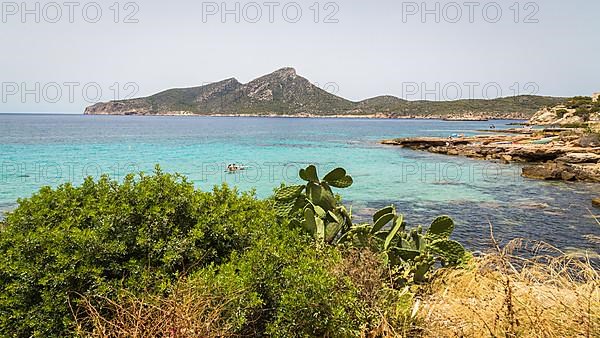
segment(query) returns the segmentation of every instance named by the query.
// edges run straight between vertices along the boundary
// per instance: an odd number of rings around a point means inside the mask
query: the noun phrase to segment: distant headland
[[[410,101],[392,96],[379,96],[356,102],[345,99],[318,87],[305,78],[298,75],[293,68],[283,68],[244,84],[232,78],[198,87],[170,89],[147,97],[98,103],[86,108],[84,114],[93,115],[192,115],[215,116],[268,116],[291,117],[351,117],[374,118],[423,118],[461,120],[509,119],[530,119],[540,108],[554,106],[563,102],[565,98],[525,95],[492,99],[466,99],[451,101]]]

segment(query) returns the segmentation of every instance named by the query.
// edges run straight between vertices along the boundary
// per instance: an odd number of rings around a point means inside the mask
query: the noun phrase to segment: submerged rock
[[[546,209],[550,207],[547,203],[531,201],[532,202],[524,202],[518,203],[515,205],[517,208],[524,209],[533,209],[531,210],[538,209]]]
[[[554,160],[565,153],[565,149],[557,147],[549,146],[541,146],[537,147],[533,146],[526,146],[522,147],[517,147],[508,149],[507,154],[511,156],[513,159],[517,159],[521,162],[534,162],[547,161]]]

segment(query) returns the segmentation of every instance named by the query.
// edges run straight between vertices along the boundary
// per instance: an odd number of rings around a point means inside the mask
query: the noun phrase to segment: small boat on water
[[[235,164],[228,164],[226,169],[225,172],[232,173],[234,173],[238,171],[245,170],[250,167],[242,165],[238,165],[234,163]]]

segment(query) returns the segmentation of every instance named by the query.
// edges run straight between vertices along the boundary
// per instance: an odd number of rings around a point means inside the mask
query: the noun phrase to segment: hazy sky
[[[445,99],[505,96],[528,93],[558,96],[589,95],[600,88],[600,1],[575,0],[451,2],[421,1],[239,1],[137,1],[41,2],[27,1],[25,7],[19,2],[2,2],[0,28],[0,78],[2,82],[1,112],[82,112],[89,101],[149,95],[167,88],[195,86],[232,77],[244,82],[285,66],[295,67],[298,73],[326,89],[351,100],[359,100],[378,95],[386,94],[413,99]]]

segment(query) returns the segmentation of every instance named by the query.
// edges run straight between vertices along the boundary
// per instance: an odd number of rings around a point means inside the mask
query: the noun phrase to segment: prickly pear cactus
[[[296,185],[292,186],[286,186],[281,188],[276,191],[275,196],[274,196],[276,200],[280,201],[285,201],[293,199],[301,195],[301,194],[305,187],[304,185]]]
[[[295,200],[289,200],[287,201],[283,200],[279,200],[275,202],[274,208],[275,210],[277,215],[281,217],[285,217],[291,214],[293,210],[295,204]]]
[[[451,240],[439,240],[431,243],[429,246],[430,251],[438,256],[442,259],[447,263],[454,264],[459,262],[463,258],[465,254],[465,250],[463,246],[459,243],[455,241]]]
[[[351,186],[353,181],[343,168],[337,168],[331,171],[320,181],[317,170],[313,164],[299,171],[299,177],[308,183],[301,185],[283,187],[277,190],[274,195],[275,203],[275,211],[279,217],[300,217],[289,224],[295,225],[300,224],[320,242],[333,243],[344,232],[349,230],[352,226],[350,214],[346,210],[336,199],[330,187],[343,188]]]
[[[373,214],[373,223],[353,225],[351,214],[335,197],[331,188],[346,188],[352,185],[353,181],[343,168],[337,168],[331,171],[320,180],[315,166],[312,165],[300,170],[299,175],[307,184],[283,187],[274,192],[275,210],[279,216],[290,218],[290,226],[301,227],[314,236],[318,243],[325,244],[348,245],[359,248],[367,248],[380,254],[385,264],[393,267],[392,271],[398,271],[399,277],[406,282],[424,282],[438,260],[444,266],[459,263],[465,255],[465,248],[459,243],[449,239],[455,227],[453,220],[447,216],[441,216],[435,219],[425,231],[420,225],[407,231],[403,215],[397,213],[394,205],[385,207]]]
[[[420,255],[420,251],[412,249],[406,248],[399,248],[397,247],[392,249],[392,252],[403,260],[408,261],[409,261],[413,260]]]
[[[390,206],[377,211],[373,217],[373,225],[370,232],[374,238],[382,241],[378,248],[382,255],[384,263],[393,266],[399,266],[403,271],[402,276],[407,281],[422,282],[426,280],[436,261],[440,261],[443,265],[458,264],[464,256],[465,251],[460,243],[448,239],[454,229],[454,222],[447,216],[441,216],[435,219],[426,231],[420,225],[407,231],[402,216],[397,214],[394,207]]]
[[[427,237],[434,239],[448,239],[453,231],[455,226],[453,221],[450,217],[446,216],[440,216],[435,219],[430,226],[426,233]]]
[[[353,180],[351,176],[347,175],[345,169],[341,168],[336,168],[327,174],[322,180],[332,187],[341,188],[348,188],[353,184]]]
[[[305,195],[302,193],[306,186],[300,185],[293,186],[287,186],[277,189],[274,195],[275,201],[274,209],[279,217],[285,217],[292,216],[300,210],[302,210],[305,204]]]
[[[314,165],[311,165],[304,169],[300,169],[299,173],[299,177],[304,180],[310,182],[317,182],[319,181],[316,168]]]
[[[413,276],[414,282],[425,282],[427,279],[427,275],[435,262],[434,258],[430,255],[424,253],[417,257],[416,258],[414,263],[411,268]]]

